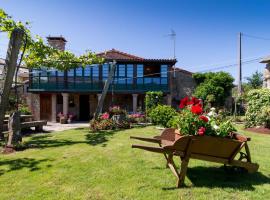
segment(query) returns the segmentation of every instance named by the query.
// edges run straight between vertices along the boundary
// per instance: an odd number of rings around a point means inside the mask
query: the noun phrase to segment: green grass
[[[85,129],[80,129],[48,134],[39,134],[24,138],[24,142],[29,146],[23,151],[8,155],[0,155],[0,199],[8,200],[13,199],[23,200],[68,199],[148,199],[156,200],[161,199],[209,199],[270,199],[270,135],[243,132],[252,138],[250,146],[253,161],[260,164],[259,172],[252,174],[248,174],[231,171],[225,171],[222,165],[213,163],[195,160],[190,161],[187,177],[183,188],[175,188],[176,180],[170,170],[165,167],[165,162],[162,155],[131,148],[132,141],[129,139],[129,135],[150,136],[160,133],[153,126],[143,128],[135,128],[130,130],[101,132],[94,134]]]

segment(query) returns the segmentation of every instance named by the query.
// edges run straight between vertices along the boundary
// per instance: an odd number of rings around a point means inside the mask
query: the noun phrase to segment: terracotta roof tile
[[[154,62],[170,62],[175,63],[176,61],[176,59],[149,59],[140,57],[130,54],[123,52],[120,51],[115,49],[113,49],[99,53],[95,54],[98,56],[102,57],[107,60],[127,61],[133,61]]]

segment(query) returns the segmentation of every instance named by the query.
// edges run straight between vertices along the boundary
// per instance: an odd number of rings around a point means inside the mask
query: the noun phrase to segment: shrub
[[[163,93],[160,91],[149,91],[151,92],[147,92],[145,98],[145,102],[146,112],[148,115],[151,111],[153,109],[157,106],[161,104],[162,102]]]
[[[152,122],[153,123],[157,125],[162,125],[164,127],[168,127],[168,123],[173,117],[177,115],[177,113],[174,108],[173,108],[169,106],[163,105],[159,105],[153,109],[152,110],[149,115],[150,118]]]
[[[94,119],[90,121],[90,129],[93,131],[106,130],[110,130],[114,129],[115,126],[113,120],[111,119],[98,119],[96,120]]]
[[[31,114],[31,112],[27,105],[20,104],[19,107],[19,109],[17,110],[19,110],[21,114],[27,115]]]
[[[197,84],[197,86],[194,93],[195,96],[202,99],[208,103],[212,104],[212,106],[224,106],[225,102],[225,99],[229,96],[230,96],[232,88],[233,88],[233,83],[234,79],[233,78],[229,73],[223,72],[215,72],[217,73],[211,72],[207,72],[209,73],[196,73],[192,75],[194,79]]]
[[[269,112],[270,98],[270,90],[265,88],[266,89],[259,89],[251,90],[247,95],[247,110],[245,116],[246,120],[245,127],[263,126],[267,126],[269,116],[267,116],[268,110]]]

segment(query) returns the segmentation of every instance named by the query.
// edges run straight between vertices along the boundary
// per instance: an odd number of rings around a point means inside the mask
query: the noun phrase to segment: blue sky
[[[17,0],[0,0],[0,6],[17,20],[28,21],[32,23],[32,32],[43,37],[50,35],[62,35],[68,40],[67,48],[77,54],[83,53],[85,49],[89,49],[95,52],[99,52],[113,48],[143,57],[150,58],[173,58],[173,49],[172,40],[166,36],[172,28],[176,33],[176,56],[178,60],[177,66],[195,72],[226,66],[237,63],[237,35],[240,31],[247,34],[266,38],[270,38],[270,28],[268,24],[270,16],[270,1],[264,0],[144,0],[129,1],[125,0],[75,0],[37,0],[29,0],[25,1]],[[270,40],[257,39],[243,36],[243,59],[246,60],[270,54]],[[249,76],[257,70],[263,71],[264,65],[257,61],[243,66],[243,77]],[[0,57],[5,57],[6,40],[4,34],[0,34]],[[236,77],[237,67],[223,68]]]

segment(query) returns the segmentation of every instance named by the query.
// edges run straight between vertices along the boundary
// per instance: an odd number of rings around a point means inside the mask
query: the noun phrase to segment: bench
[[[22,122],[21,125],[21,129],[25,129],[33,127],[35,127],[35,131],[43,131],[43,126],[47,125],[47,121],[43,120],[39,120],[41,121],[36,121]]]

